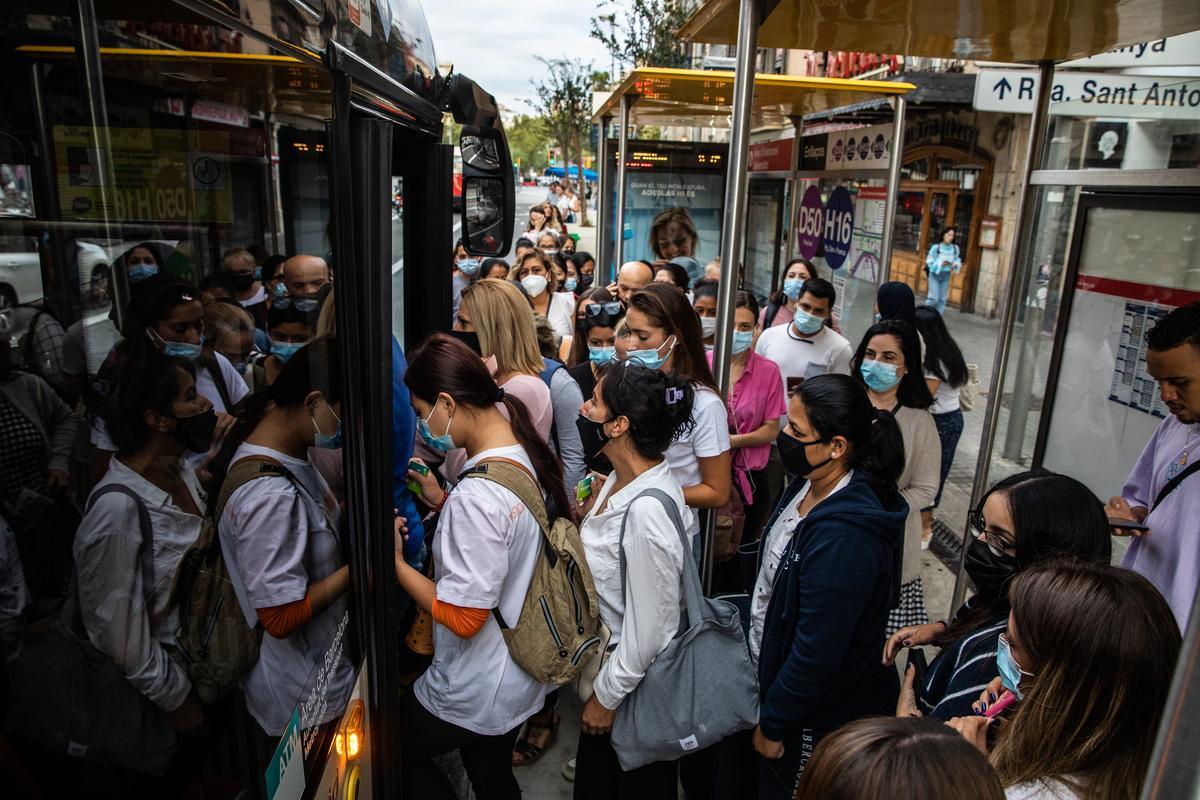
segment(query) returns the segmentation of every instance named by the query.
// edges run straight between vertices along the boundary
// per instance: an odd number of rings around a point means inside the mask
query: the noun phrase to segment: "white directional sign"
[[[1200,119],[1200,78],[1135,75],[1111,73],[1055,72],[1049,113],[1073,116],[1100,116],[1184,119]],[[1031,70],[983,70],[977,74],[974,102],[976,110],[1012,113],[1032,113],[1038,88],[1039,74]]]
[[[1200,65],[1200,30],[1149,42],[1144,42],[1118,48],[1090,57],[1063,63],[1060,67],[1093,69],[1100,68],[1154,67],[1163,66],[1185,66]]]

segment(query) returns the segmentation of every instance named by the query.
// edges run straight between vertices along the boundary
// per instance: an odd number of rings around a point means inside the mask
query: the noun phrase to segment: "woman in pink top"
[[[779,431],[779,421],[787,412],[780,370],[774,362],[755,353],[752,346],[760,330],[755,324],[759,316],[759,304],[749,292],[738,291],[736,295],[735,321],[730,372],[731,394],[729,404],[734,432],[730,439],[733,456],[733,478],[745,505],[743,543],[756,540],[771,508],[771,499],[767,484],[767,467],[771,446]]]
[[[759,322],[759,328],[764,329],[792,322],[796,305],[804,282],[809,279],[819,277],[817,268],[808,259],[796,258],[787,263],[780,288],[770,296],[768,304],[757,317]]]

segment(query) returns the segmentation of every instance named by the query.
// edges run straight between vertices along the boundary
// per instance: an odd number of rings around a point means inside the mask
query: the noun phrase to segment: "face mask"
[[[188,417],[176,418],[177,423],[175,429],[171,432],[171,436],[188,450],[197,453],[203,453],[208,451],[212,443],[213,436],[217,423],[217,418],[214,410],[211,408],[207,411]]]
[[[1018,569],[1016,558],[1006,555],[996,556],[982,539],[973,538],[968,545],[964,558],[964,566],[968,575],[975,584],[981,595],[988,598],[1000,597],[1007,589],[1008,582]]]
[[[589,347],[589,360],[594,364],[598,366],[604,366],[612,362],[616,359],[616,347]]]
[[[714,335],[716,328],[717,319],[714,317],[702,317],[699,320],[703,338],[708,338]]]
[[[812,335],[820,331],[824,323],[824,318],[814,316],[796,308],[793,325],[799,334],[806,335]]]
[[[583,292],[590,288],[593,282],[593,275],[587,274],[581,274],[578,280],[578,291],[582,293]]]
[[[163,354],[169,357],[181,357],[193,362],[201,356],[204,339],[202,334],[200,344],[170,341],[165,340],[151,329],[147,329],[147,333],[152,342],[156,343]]]
[[[656,349],[636,350],[627,352],[627,360],[631,362],[639,363],[649,369],[659,369],[669,357],[675,345],[676,340],[673,335],[664,345]],[[659,350],[668,344],[670,345],[665,354],[660,354]]]
[[[888,391],[897,385],[900,379],[897,375],[897,366],[878,361],[863,361],[860,367],[860,372],[866,384],[871,390],[882,393]]]
[[[256,279],[253,273],[236,273],[229,270],[226,274],[238,291],[244,291],[249,289],[254,283]]]
[[[428,447],[437,452],[445,453],[454,448],[454,443],[449,433],[454,413],[450,414],[444,433],[440,436],[433,436],[428,425],[428,421],[436,409],[436,403],[426,418],[418,419],[417,424],[418,431],[422,439]]]
[[[314,446],[320,449],[340,449],[343,443],[342,428],[342,424],[340,419],[333,411],[330,405],[330,412],[338,422],[335,431],[332,435],[323,434],[318,427],[314,417],[310,412],[310,417],[315,431],[314,438]]]
[[[458,340],[467,346],[478,355],[482,355],[480,341],[477,333],[473,331],[457,331],[451,330],[448,335]]]
[[[1004,686],[1020,700],[1024,697],[1019,687],[1023,676],[1032,676],[1032,674],[1021,670],[1011,653],[1011,647],[1005,635],[998,640],[997,655],[997,666]]]
[[[807,458],[807,446],[825,443],[823,439],[809,442],[802,442],[781,431],[776,440],[781,461],[788,473],[803,476],[832,462],[832,456],[817,464],[812,464]]]
[[[136,284],[152,277],[158,273],[158,267],[153,264],[142,263],[131,265],[127,271],[127,275],[128,279],[131,284]]]
[[[257,265],[254,269],[252,274],[255,281],[258,281],[262,279],[262,267]]]
[[[280,298],[285,296],[287,291],[282,279],[276,283],[272,293],[276,298]]]
[[[783,292],[786,297],[794,301],[798,299],[801,293],[801,289],[805,281],[799,278],[785,280],[783,287]]]
[[[478,273],[481,263],[480,259],[466,258],[457,262],[459,271],[468,277],[472,277]]]
[[[544,249],[543,252],[549,257],[553,257],[560,251],[557,249]]]
[[[281,364],[285,364],[305,344],[301,343],[281,342],[270,339],[270,346],[271,352]]]
[[[754,331],[734,331],[732,335],[732,351],[735,355],[744,352],[750,348],[753,342],[754,335]]]
[[[536,297],[545,292],[549,282],[545,276],[531,274],[521,279],[521,284],[529,296]]]
[[[601,452],[610,439],[603,431],[604,423],[595,421],[581,413],[577,418],[576,422],[586,463],[590,464],[601,455]]]
[[[564,287],[565,291],[572,292],[575,290],[578,285],[578,282],[576,278],[571,277],[564,280]]]

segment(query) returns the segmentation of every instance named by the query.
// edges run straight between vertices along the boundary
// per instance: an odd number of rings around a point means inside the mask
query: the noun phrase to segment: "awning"
[[[758,31],[757,47],[879,53],[944,58],[1020,62],[1063,61],[1093,55],[1117,47],[1200,30],[1200,3],[1195,0],[951,0],[862,0],[858,2],[815,2],[811,0],[764,0],[765,12]],[[682,39],[709,43],[736,44],[739,0],[706,0],[685,23],[678,33]]]
[[[923,108],[972,106],[976,75],[969,73],[942,73],[918,72],[898,75],[896,79],[913,84],[916,88],[905,96],[909,115]],[[891,118],[892,112],[885,99],[876,98],[818,112],[805,116],[806,123],[845,118],[860,121],[884,121]]]
[[[639,68],[631,71],[592,116],[595,121],[605,116],[617,117],[620,112],[620,99],[624,94],[638,97],[631,110],[631,123],[640,125],[729,127],[734,83],[734,72],[652,68]],[[904,95],[915,87],[907,82],[824,78],[760,74],[755,77],[752,126],[784,127],[791,117],[839,107],[870,98]]]
[[[565,177],[565,170],[561,167],[547,167],[542,174],[557,177]],[[598,180],[598,174],[593,170],[585,168],[583,173],[585,181],[594,181]],[[579,174],[579,169],[577,165],[571,164],[570,171],[572,176],[578,178]]]

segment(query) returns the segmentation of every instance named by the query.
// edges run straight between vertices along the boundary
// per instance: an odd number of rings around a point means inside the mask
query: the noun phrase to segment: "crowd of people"
[[[454,751],[480,800],[521,796],[514,769],[539,760],[560,734],[564,692],[577,691],[583,704],[574,756],[563,768],[577,798],[632,797],[746,798],[884,798],[902,780],[934,798],[1135,798],[1147,768],[1197,583],[1197,547],[1184,522],[1197,497],[1189,459],[1200,411],[1200,303],[1173,310],[1148,334],[1148,363],[1170,412],[1119,495],[1105,503],[1072,477],[1035,469],[998,480],[971,513],[965,565],[976,592],[949,620],[929,620],[920,561],[964,425],[958,395],[968,371],[933,293],[922,307],[902,282],[879,287],[876,322],[854,343],[836,329],[837,289],[809,260],[791,261],[769,298],[735,292],[729,389],[723,394],[712,372],[721,270],[704,270],[663,217],[655,261],[625,262],[605,285],[554,201],[536,205],[511,260],[474,258],[459,241],[451,254],[452,326],[404,349],[393,340],[394,516],[395,580],[412,602],[400,626],[402,673],[385,679],[399,686],[404,790],[416,797],[456,797],[443,757]],[[356,668],[344,651],[351,577],[344,544],[343,393],[348,369],[335,334],[333,273],[322,258],[232,249],[198,286],[166,269],[159,247],[147,242],[128,251],[130,297],[118,343],[80,395],[5,362],[0,374],[0,637],[13,687],[36,685],[30,622],[56,616],[116,670],[144,724],[124,738],[154,735],[159,758],[108,764],[133,795],[172,796],[196,778],[233,713],[249,713],[259,752],[270,753],[301,705],[306,730],[335,724],[352,693]],[[689,589],[707,558],[746,664],[729,685],[752,682],[758,691],[737,724],[706,719],[707,699],[692,703],[706,742],[638,712],[640,693],[705,627]],[[530,636],[540,636],[570,683],[531,668]],[[649,762],[629,746],[665,732],[669,745]],[[1112,566],[1113,535],[1135,535],[1122,567]],[[196,585],[228,587],[229,603],[205,605]],[[951,234],[934,255],[954,270]],[[3,701],[20,724],[21,698],[11,688]],[[215,633],[196,649],[197,618]],[[303,703],[315,679],[322,702]]]

